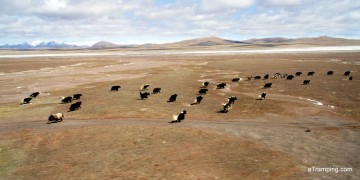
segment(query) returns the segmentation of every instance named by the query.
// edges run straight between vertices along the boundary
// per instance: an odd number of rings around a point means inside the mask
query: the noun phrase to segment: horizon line
[[[330,38],[338,39],[355,40],[360,40],[360,37],[355,37],[335,36],[322,35],[318,36],[314,36],[294,37],[284,37],[280,36],[274,37],[276,36],[264,37],[258,37],[241,39],[235,39],[218,36],[204,36],[192,38],[186,38],[175,41],[176,40],[171,40],[159,42],[151,42],[146,41],[139,43],[122,43],[117,41],[97,40],[74,41],[64,41],[48,40],[42,41],[40,40],[24,41],[20,43],[11,43],[13,44],[5,43],[0,43],[0,46],[11,45],[18,45],[26,43],[34,47],[43,42],[54,42],[60,44],[75,45],[79,47],[90,47],[100,42],[106,42],[121,46],[141,45],[152,44],[158,45],[171,43],[175,43],[185,41],[200,39],[213,38],[217,38],[225,40],[240,41],[258,40],[265,39],[273,39],[280,38],[292,40],[296,39],[317,38],[325,37]],[[39,42],[38,44],[34,45],[34,42]],[[83,44],[86,43],[87,41],[87,44]]]

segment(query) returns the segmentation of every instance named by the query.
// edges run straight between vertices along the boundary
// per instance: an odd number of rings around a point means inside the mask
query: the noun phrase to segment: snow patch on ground
[[[104,68],[108,68],[116,65],[106,65],[108,66],[104,66]]]
[[[202,62],[204,63],[199,63],[195,65],[201,65],[199,66],[203,65],[207,65],[209,63],[207,62]]]
[[[208,81],[208,82],[212,80],[213,79],[200,79],[197,81],[202,82]]]
[[[306,100],[311,102],[316,105],[321,106],[323,106],[323,103],[319,101],[313,99],[307,98],[306,99]],[[306,98],[299,97],[299,99],[304,99]]]
[[[52,70],[53,68],[48,67],[46,68],[42,68],[40,69],[41,71]]]
[[[85,65],[87,63],[76,63],[78,64],[69,65],[73,67],[78,66]]]

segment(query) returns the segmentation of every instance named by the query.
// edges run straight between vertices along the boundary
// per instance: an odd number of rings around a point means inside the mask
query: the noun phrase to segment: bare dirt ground
[[[345,53],[306,53],[218,55],[105,56],[97,57],[46,57],[11,59],[1,59],[0,74],[0,175],[1,179],[176,179],[355,179],[359,177],[360,129],[360,90],[359,77],[360,53],[349,52]],[[82,109],[68,113],[70,104],[60,104],[61,97],[70,95],[81,92]],[[151,84],[150,93],[155,86],[163,89],[160,94],[151,94],[148,100],[140,100],[139,89],[142,84]],[[200,105],[191,105],[196,97],[203,81],[210,81],[209,91]],[[329,168],[352,168],[352,172],[308,172],[309,167]],[[49,114],[60,112],[65,114],[65,122],[54,124],[46,124]],[[304,74],[291,80],[270,78],[275,72],[293,74],[301,70]],[[218,113],[229,96],[237,96],[237,100],[229,113]],[[182,123],[170,124],[172,116],[183,110],[187,110],[186,120]],[[35,91],[40,91],[40,96],[36,98],[28,105],[20,105],[20,101]],[[246,80],[246,76],[270,74],[269,80]],[[170,95],[178,93],[178,100],[173,103],[166,102]],[[216,89],[216,83],[227,82],[226,88],[221,90]],[[118,92],[110,92],[111,85],[122,85]],[[266,100],[257,100],[260,92],[267,92]],[[354,78],[351,82],[343,74],[347,69]],[[268,82],[273,82],[273,87],[267,90],[261,87]],[[310,85],[301,85],[304,79],[311,79]],[[325,75],[328,70],[334,70],[334,76]],[[308,71],[315,71],[315,76],[306,76]],[[230,82],[235,77],[241,78],[240,82]],[[312,132],[304,132],[308,128]]]

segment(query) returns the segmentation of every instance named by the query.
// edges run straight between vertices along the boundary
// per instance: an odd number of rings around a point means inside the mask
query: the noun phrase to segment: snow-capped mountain
[[[42,42],[36,45],[35,48],[70,48],[77,47],[76,45],[72,45],[64,43],[59,43],[52,41],[48,42]]]
[[[30,44],[26,42],[19,44],[8,45],[10,44],[0,45],[0,48],[7,49],[28,49],[33,48],[35,47]]]
[[[54,41],[49,41],[51,42],[43,42],[31,43],[31,44],[26,42],[19,44],[10,44],[0,45],[1,50],[2,49],[38,49],[42,48],[45,49],[50,48],[48,49],[61,48],[78,48],[78,46],[64,43],[58,43]]]

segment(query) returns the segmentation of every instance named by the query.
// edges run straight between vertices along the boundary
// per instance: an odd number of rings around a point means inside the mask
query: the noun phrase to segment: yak
[[[232,96],[228,98],[228,103],[233,104],[234,104],[234,103],[237,99],[237,97],[236,96]]]
[[[201,94],[206,94],[208,90],[209,89],[200,89],[198,93]]]
[[[228,113],[231,108],[232,107],[230,102],[226,102],[228,103],[223,104],[223,110],[220,112],[224,113]]]
[[[289,75],[289,77],[288,75],[286,79],[289,80],[291,80],[295,77],[293,75]]]
[[[195,99],[195,104],[200,104],[203,99],[203,97],[201,96],[197,96]]]
[[[264,91],[262,94],[261,92],[260,98],[261,100],[266,98],[266,94],[267,95]]]
[[[239,82],[240,78],[234,78],[233,77],[232,82]]]
[[[276,73],[273,75],[273,79],[277,79],[281,77],[281,74],[280,73]]]
[[[184,110],[183,111],[178,114],[179,115],[174,115],[173,117],[173,121],[169,122],[171,123],[175,123],[183,121],[185,118],[185,114],[187,114],[187,112],[188,111]]]
[[[73,104],[72,103],[69,109],[69,111],[74,111],[80,109],[81,107],[82,102],[80,101],[77,102]]]
[[[264,88],[271,88],[272,84],[273,83],[266,83],[264,86]]]
[[[303,83],[303,85],[308,85],[310,82],[310,80],[304,80]]]
[[[172,94],[174,95],[171,95],[168,101],[169,102],[175,102],[177,98],[177,94]]]
[[[142,93],[143,92],[140,92],[140,96],[141,100],[147,99],[148,97],[149,95],[150,97],[150,93],[146,92]]]
[[[226,83],[221,83],[217,85],[217,89],[224,89],[226,85]]]
[[[63,121],[64,116],[65,115],[61,113],[57,113],[55,114],[51,114],[48,119],[48,123],[50,124],[51,123],[55,123]]]
[[[273,79],[284,78],[288,76],[288,74],[284,73],[283,74],[279,73],[275,73],[273,76]]]
[[[79,98],[83,95],[81,94],[74,94],[73,97],[74,101],[75,100],[81,99]]]
[[[354,77],[350,76],[349,75],[348,80],[353,80],[353,78]]]
[[[153,90],[153,94],[160,93],[161,89],[162,88],[154,88]]]
[[[145,84],[141,86],[140,91],[146,91],[148,87],[152,86],[149,84]]]
[[[310,72],[308,72],[308,76],[312,76],[316,73],[312,71]]]
[[[32,99],[31,97],[27,97],[29,98],[25,98],[22,100],[22,104],[29,104]]]
[[[40,93],[39,92],[35,92],[31,94],[30,97],[36,98]]]
[[[333,75],[335,73],[333,71],[329,71],[328,70],[327,75]]]
[[[263,79],[265,80],[269,78],[269,74],[265,74],[267,75],[264,75]]]
[[[254,76],[255,81],[256,80],[261,79],[261,76]]]
[[[302,74],[302,72],[296,72],[295,75],[297,76],[301,76]]]
[[[72,102],[73,98],[72,96],[67,96],[69,97],[62,97],[62,103],[68,103]]]
[[[111,87],[111,91],[118,91],[120,87],[121,88],[122,87],[118,85],[113,86]]]
[[[350,75],[350,71],[346,71],[345,73],[344,71],[344,76],[349,76]]]
[[[207,81],[205,82],[203,82],[203,87],[206,88],[207,88],[210,83]]]

